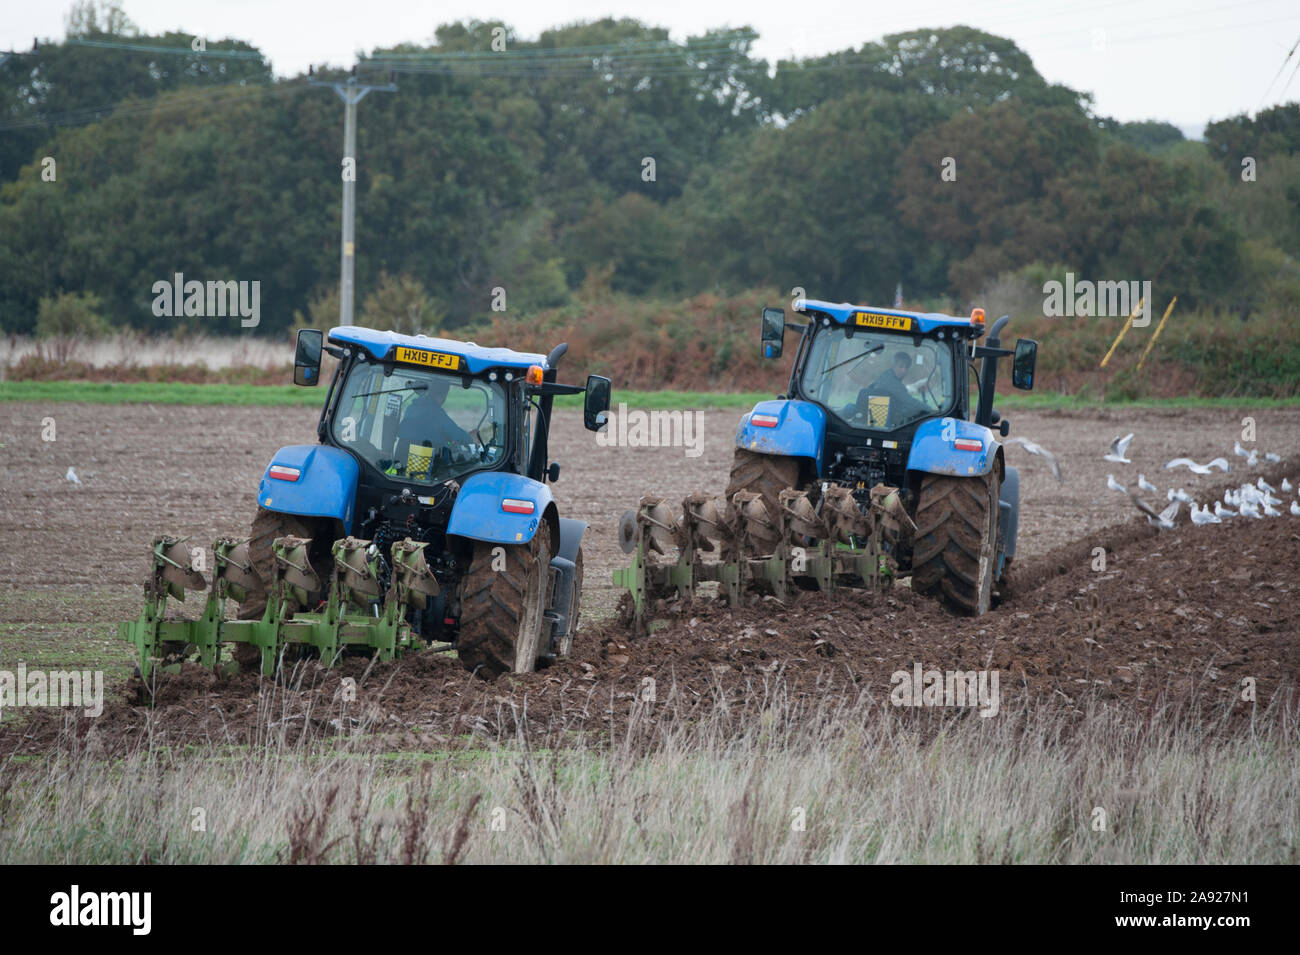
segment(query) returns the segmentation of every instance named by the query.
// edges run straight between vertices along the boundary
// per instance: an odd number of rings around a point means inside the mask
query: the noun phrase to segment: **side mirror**
[[[296,349],[294,364],[294,384],[304,386],[316,386],[319,382],[324,332],[318,329],[300,329],[297,334]]]
[[[1014,388],[1027,391],[1032,390],[1036,365],[1036,353],[1038,345],[1036,341],[1028,339],[1019,339],[1016,344],[1013,361],[1012,374],[1012,383]]]
[[[584,427],[590,431],[598,431],[606,425],[611,397],[611,379],[601,376],[589,375],[587,380],[584,404]]]
[[[762,314],[761,338],[762,354],[764,358],[777,359],[782,355],[785,324],[784,310],[779,308],[764,308]]]

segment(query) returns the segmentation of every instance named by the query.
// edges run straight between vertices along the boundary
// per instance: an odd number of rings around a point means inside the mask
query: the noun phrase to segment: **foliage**
[[[60,293],[56,296],[45,297],[40,300],[34,334],[41,339],[61,336],[99,337],[108,331],[108,324],[99,313],[100,301],[95,295],[88,293]]]
[[[358,317],[373,298],[383,321],[454,329],[642,296],[668,302],[761,287],[884,304],[901,284],[909,301],[965,303],[1036,262],[1068,262],[1081,278],[1149,280],[1190,307],[1250,312],[1289,308],[1292,264],[1300,246],[1300,106],[1292,104],[1211,124],[1202,145],[1160,120],[1124,124],[1092,115],[1088,95],[1047,82],[1015,42],[968,27],[916,30],[817,58],[769,64],[752,56],[754,31],[741,27],[673,40],[663,27],[609,18],[551,29],[526,42],[497,20],[444,24],[429,44],[407,43],[362,55],[358,78],[385,81],[394,70],[399,91],[368,96],[358,111],[356,265]],[[232,38],[195,50],[188,34],[141,35],[116,4],[84,0],[69,15],[69,37],[0,60],[0,331],[30,333],[42,299],[63,292],[94,294],[114,325],[169,335],[187,326],[152,313],[153,283],[174,279],[260,281],[263,335],[336,320],[341,114],[337,97],[300,76],[276,79],[259,50]],[[206,334],[234,334],[233,319],[199,319]],[[1257,162],[1257,179],[1242,182],[1240,159],[1247,154]],[[493,31],[505,28],[506,51],[492,52]],[[317,71],[315,79],[346,79],[338,71]]]

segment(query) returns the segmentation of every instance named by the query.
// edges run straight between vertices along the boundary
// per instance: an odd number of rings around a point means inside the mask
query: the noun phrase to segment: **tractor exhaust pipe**
[[[975,419],[978,424],[988,427],[992,426],[992,411],[997,378],[998,355],[987,355],[981,360],[979,400]],[[1000,349],[999,333],[1009,321],[1010,315],[1004,315],[997,319],[991,327],[985,347],[992,349]]]

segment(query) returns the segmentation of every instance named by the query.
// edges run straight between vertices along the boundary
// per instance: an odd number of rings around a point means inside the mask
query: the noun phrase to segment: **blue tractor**
[[[789,488],[822,495],[832,485],[849,489],[862,508],[869,507],[871,489],[881,485],[896,488],[907,518],[887,543],[901,575],[910,574],[914,590],[941,598],[954,611],[975,616],[986,612],[1003,586],[1015,551],[1019,500],[1018,471],[1005,465],[999,437],[1008,434],[1008,423],[993,407],[998,359],[1013,356],[1013,387],[1032,389],[1038,343],[1021,338],[1013,351],[1001,349],[998,337],[1008,318],[995,321],[985,342],[984,310],[976,308],[970,318],[797,299],[792,308],[808,321],[787,323],[782,308],[763,309],[760,346],[766,359],[780,358],[787,329],[800,336],[786,395],[759,403],[739,422],[727,498],[740,490],[760,494],[769,513],[779,513],[781,492]]]
[[[380,619],[386,595],[394,593],[393,564],[418,548],[427,597],[414,599],[395,626],[409,640],[454,646],[464,667],[490,678],[502,672],[526,672],[569,651],[580,615],[584,522],[561,517],[550,487],[560,475],[560,464],[549,460],[548,441],[554,396],[585,394],[584,423],[592,431],[604,425],[610,398],[610,380],[590,375],[585,387],[557,383],[556,367],[568,346],[540,355],[438,338],[343,326],[324,336],[320,330],[300,330],[295,353],[294,384],[319,385],[323,352],[338,360],[317,425],[318,444],[285,446],[274,454],[261,480],[251,537],[232,559],[218,553],[219,568],[244,566],[240,620],[270,620],[283,640],[293,635],[293,614],[305,619],[325,604],[329,582],[362,579],[371,616]],[[221,637],[246,641],[235,645],[235,658],[252,664],[264,647],[282,647],[250,625],[248,637],[227,624]],[[352,640],[366,646],[393,644],[355,635],[360,626],[331,610],[328,647]],[[293,546],[306,556],[306,565],[277,569],[277,562],[293,564]],[[285,573],[298,580],[280,587]]]

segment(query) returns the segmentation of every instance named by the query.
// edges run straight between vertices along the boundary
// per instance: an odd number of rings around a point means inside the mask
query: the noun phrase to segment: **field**
[[[1106,475],[1183,487],[1204,502],[1247,477],[1297,478],[1300,457],[1252,470],[1229,452],[1247,413],[1254,417],[1259,448],[1287,456],[1300,446],[1300,408],[1110,407],[1012,411],[1011,428],[1059,455],[1064,483],[1017,446],[1006,453],[1022,474],[1022,513],[1013,594],[983,619],[955,619],[903,586],[881,595],[804,595],[784,606],[771,598],[731,613],[710,603],[668,609],[669,625],[638,641],[617,623],[610,571],[624,562],[615,534],[618,516],[649,491],[675,502],[693,490],[725,487],[736,411],[700,412],[701,450],[601,447],[572,410],[558,412],[551,452],[563,469],[554,491],[566,514],[589,521],[584,622],[572,659],[533,675],[481,682],[448,658],[422,654],[387,666],[351,660],[335,672],[304,665],[285,688],[246,675],[223,681],[195,667],[159,677],[155,708],[140,706],[114,622],[136,616],[151,537],[164,530],[203,542],[246,529],[263,466],[278,445],[315,440],[312,408],[0,403],[0,666],[104,669],[110,703],[96,720],[51,710],[5,715],[0,734],[0,830],[25,827],[22,839],[0,842],[0,861],[168,859],[690,861],[1293,861],[1300,845],[1297,669],[1300,665],[1300,517],[1156,532],[1106,483]],[[924,670],[997,670],[1001,680],[998,715],[982,719],[974,709],[890,707],[891,674]],[[1179,454],[1204,460],[1227,453],[1234,470],[1226,478],[1160,470]],[[1133,430],[1130,466],[1100,460],[1111,438]],[[197,804],[215,821],[203,840],[186,833],[186,813]],[[519,839],[492,838],[498,808]],[[50,798],[67,772],[79,779],[76,794]],[[340,677],[357,678],[358,702],[342,701]],[[1104,839],[1093,826],[1098,805],[1112,818]],[[790,826],[795,808],[806,813],[807,830]],[[41,440],[50,417],[55,441]]]

